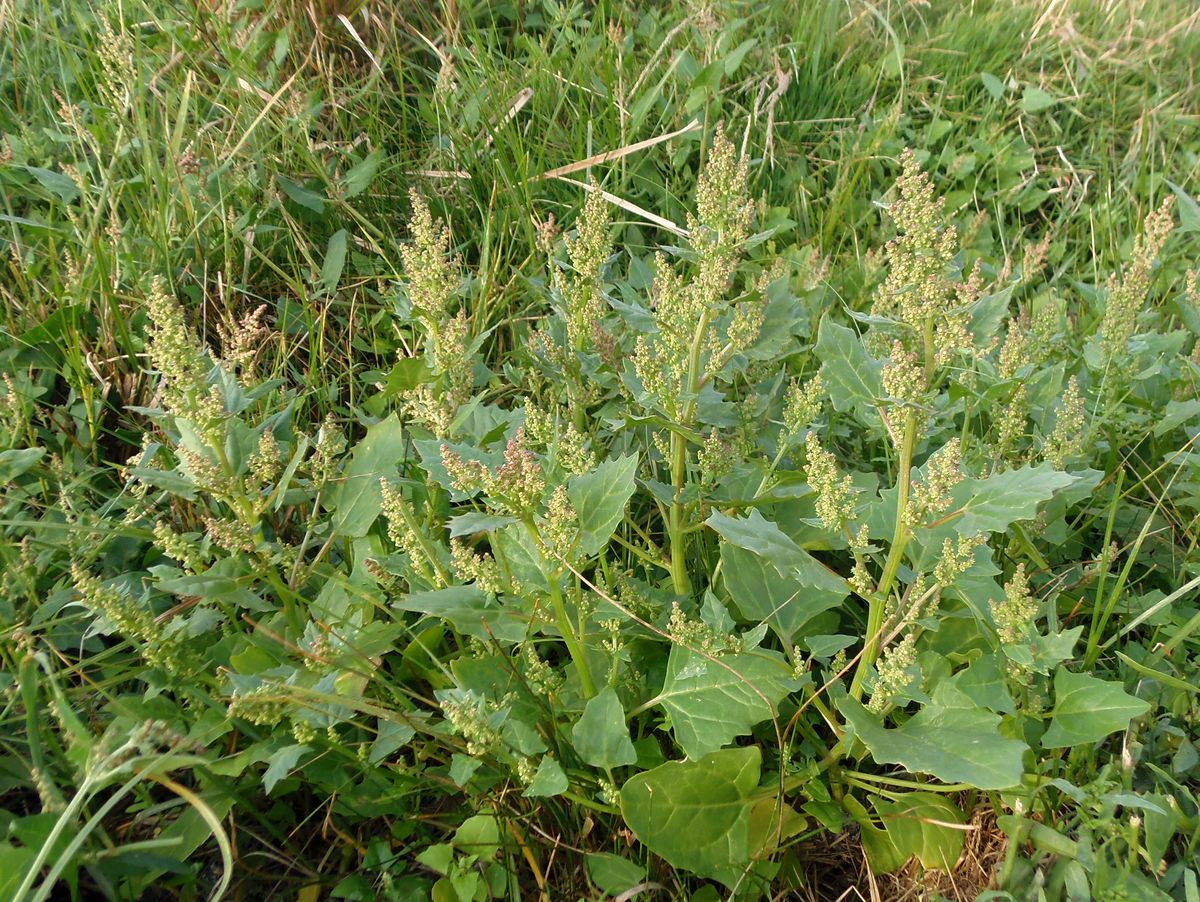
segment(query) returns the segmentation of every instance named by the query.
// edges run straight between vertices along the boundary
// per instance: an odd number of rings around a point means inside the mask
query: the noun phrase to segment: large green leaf
[[[766,520],[758,510],[754,508],[747,517],[737,518],[715,511],[709,516],[705,523],[730,543],[764,557],[772,563],[781,574],[786,574],[802,552],[801,547],[774,522]]]
[[[14,479],[30,469],[44,456],[46,450],[39,448],[30,448],[26,449],[13,449],[0,451],[0,486]]]
[[[1014,522],[1032,518],[1037,514],[1038,506],[1053,497],[1055,493],[1073,484],[1078,479],[1075,475],[1055,470],[1047,463],[1035,467],[1027,466],[994,474],[984,479],[971,479],[960,482],[952,491],[953,504],[947,517],[960,534],[969,536],[981,533],[1001,532]]]
[[[780,700],[789,693],[790,671],[779,657],[760,651],[749,653],[724,655],[714,660],[680,646],[672,646],[662,693],[656,699],[670,714],[676,741],[689,758],[698,758],[717,750],[739,736],[748,734],[755,725],[772,717]]]
[[[585,555],[593,555],[606,545],[623,516],[625,508],[635,489],[634,475],[637,465],[637,456],[625,455],[604,462],[592,472],[571,478],[568,485],[568,495],[580,523],[580,548]]]
[[[835,322],[826,314],[820,322],[815,352],[822,362],[821,375],[834,408],[839,411],[854,410],[858,419],[869,426],[879,423],[876,402],[883,395],[882,382],[882,365],[869,354],[854,331]]]
[[[872,801],[897,852],[906,861],[911,857],[916,857],[923,867],[950,871],[961,855],[966,834],[960,827],[966,819],[960,809],[943,796],[933,792],[916,791],[904,793],[892,801],[876,797]]]
[[[674,866],[707,875],[747,864],[761,845],[753,835],[752,811],[761,768],[761,751],[755,746],[718,751],[696,761],[671,762],[632,777],[622,788],[620,801],[623,819],[643,844]]]
[[[382,500],[380,480],[394,475],[404,452],[401,424],[394,413],[368,429],[365,436],[354,449],[350,462],[343,473],[340,486],[333,504],[334,511],[333,526],[340,535],[356,538],[364,536],[380,513]]]
[[[487,594],[475,585],[464,585],[432,591],[412,593],[394,600],[393,607],[400,610],[418,612],[437,617],[449,622],[457,631],[484,641],[516,642],[525,639],[529,630],[529,617],[514,606],[502,606],[490,600]]]
[[[632,764],[637,760],[637,754],[630,739],[624,711],[615,691],[610,687],[606,687],[588,702],[583,713],[572,729],[573,745],[583,761],[595,767],[609,768]]]
[[[820,613],[838,606],[849,593],[846,583],[798,547],[784,574],[767,559],[729,542],[721,545],[722,570],[725,587],[743,619],[758,622],[766,622],[785,643],[793,644],[797,633],[805,624]]]
[[[860,703],[845,695],[838,699],[837,706],[877,762],[898,764],[915,774],[928,774],[948,783],[965,782],[982,789],[1005,789],[1019,784],[1023,773],[1022,758],[1026,746],[1023,742],[1003,737],[998,730],[999,716],[978,708],[964,695],[942,684],[932,701],[898,728],[889,729]]]
[[[1050,726],[1042,738],[1043,748],[1060,748],[1098,741],[1113,732],[1127,728],[1133,718],[1145,714],[1150,708],[1149,703],[1126,693],[1119,683],[1101,680],[1086,674],[1076,673],[1060,667],[1055,674],[1055,705]]]

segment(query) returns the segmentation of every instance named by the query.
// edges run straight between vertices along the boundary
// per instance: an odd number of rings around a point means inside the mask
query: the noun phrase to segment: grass
[[[470,281],[469,335],[480,338],[489,399],[511,408],[518,392],[509,376],[547,305],[545,233],[573,228],[589,190],[608,192],[622,281],[644,292],[644,257],[679,240],[712,139],[719,126],[747,156],[758,229],[773,231],[749,252],[752,266],[786,265],[815,323],[823,309],[868,310],[879,251],[890,235],[882,214],[903,148],[913,147],[987,274],[1017,270],[1040,242],[1048,267],[1016,288],[1013,307],[1064,301],[1076,325],[1100,321],[1104,280],[1127,265],[1142,222],[1178,185],[1178,233],[1162,256],[1158,284],[1180,286],[1196,260],[1200,186],[1200,16],[1190,2],[844,2],[689,4],[572,3],[312,4],[273,1],[183,6],[139,1],[116,5],[15,0],[0,4],[1,369],[11,380],[6,449],[46,448],[35,469],[1,471],[17,490],[2,504],[0,640],[6,695],[0,715],[0,816],[20,836],[3,850],[15,874],[33,848],[65,867],[86,893],[130,898],[145,890],[185,899],[213,891],[228,855],[235,895],[352,892],[402,898],[432,873],[428,851],[450,842],[503,845],[511,875],[487,893],[598,897],[583,851],[650,860],[626,844],[609,806],[578,794],[550,799],[539,817],[510,795],[472,799],[477,809],[507,811],[509,837],[472,837],[450,778],[353,772],[358,746],[333,740],[297,777],[294,760],[247,753],[270,729],[224,732],[227,657],[182,714],[162,701],[174,688],[151,676],[129,641],[98,637],[72,592],[71,563],[119,578],[153,565],[150,521],[124,517],[130,491],[123,475],[162,396],[148,359],[146,297],[153,277],[169,280],[202,340],[224,353],[245,314],[263,305],[274,337],[255,349],[257,371],[276,399],[291,391],[290,424],[309,435],[329,416],[355,441],[394,408],[414,334],[395,326],[413,188],[445,219]],[[1195,596],[1184,591],[1175,617],[1150,614],[1136,630],[1121,633],[1127,612],[1148,609],[1197,576],[1194,450],[1144,422],[1135,441],[1115,433],[1107,440],[1097,504],[1071,513],[1059,535],[1063,583],[1089,625],[1084,658],[1127,676],[1151,670],[1183,684],[1148,766],[1194,787],[1195,696]],[[383,687],[355,713],[364,718],[436,707],[429,696],[452,664],[412,649],[462,639],[408,624],[398,644],[363,654],[357,666]],[[82,738],[151,718],[185,725],[202,763],[177,750],[120,793],[85,769]],[[1077,886],[1073,869],[1040,864],[1054,840],[1013,839],[1032,865],[999,864],[1003,876]],[[343,550],[331,537],[290,588],[303,609],[332,603],[317,589]],[[1060,835],[1071,842],[1114,816],[1109,801],[1065,806]],[[53,843],[55,817],[72,801],[88,845],[81,853]],[[668,868],[651,866],[665,898],[714,888]],[[401,756],[449,760],[450,748],[436,729]],[[1190,808],[1179,830],[1174,861],[1190,867],[1197,837]],[[1195,331],[1197,318],[1174,296],[1164,299],[1173,321]],[[298,508],[277,525],[309,540]],[[128,842],[144,843],[114,871],[104,865]],[[275,795],[259,781],[267,769],[286,775]]]

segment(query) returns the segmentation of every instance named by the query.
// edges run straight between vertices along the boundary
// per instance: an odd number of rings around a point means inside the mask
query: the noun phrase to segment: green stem
[[[674,499],[670,510],[668,528],[671,546],[671,571],[673,587],[676,594],[686,596],[692,594],[686,559],[687,545],[682,497],[687,475],[687,439],[678,432],[673,432],[671,439],[671,468],[674,490]],[[689,351],[686,378],[683,394],[685,399],[679,421],[681,428],[689,428],[695,415],[696,398],[701,386],[701,360],[711,315],[707,309],[699,318]]]
[[[586,658],[586,652],[578,637],[568,614],[558,581],[560,574],[553,574],[548,580],[550,588],[550,597],[555,613],[557,626],[562,634],[570,655],[579,674],[581,684],[586,698],[590,699],[597,694]]]
[[[917,414],[915,410],[909,410],[905,416],[900,460],[897,476],[897,499],[894,532],[888,556],[875,593],[869,601],[868,620],[864,642],[864,650],[855,671],[849,691],[850,696],[856,700],[861,698],[866,674],[877,659],[887,600],[901,563],[909,535],[905,517],[911,486],[911,470],[916,438]]]

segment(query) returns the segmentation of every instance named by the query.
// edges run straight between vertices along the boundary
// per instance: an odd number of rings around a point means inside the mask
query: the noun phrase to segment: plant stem
[[[911,470],[916,437],[917,415],[916,410],[909,410],[905,416],[899,466],[897,476],[897,499],[894,532],[888,556],[876,590],[869,602],[868,620],[864,641],[864,650],[856,669],[849,691],[850,696],[856,700],[861,698],[865,676],[878,657],[880,636],[882,629],[887,599],[898,571],[909,536],[905,518],[911,486]]]
[[[550,590],[550,597],[555,613],[557,626],[562,634],[570,655],[579,674],[581,684],[586,698],[590,699],[597,694],[586,658],[586,651],[579,639],[569,617],[558,582],[559,574],[555,574],[548,579]]]
[[[687,439],[677,431],[671,434],[671,471],[674,489],[674,498],[669,514],[668,529],[671,548],[671,572],[673,588],[676,594],[686,596],[691,594],[686,557],[687,545],[682,494],[686,484],[687,468]],[[685,400],[678,420],[681,427],[690,427],[696,411],[696,398],[701,386],[700,362],[711,315],[707,309],[699,318],[689,351],[683,396]]]

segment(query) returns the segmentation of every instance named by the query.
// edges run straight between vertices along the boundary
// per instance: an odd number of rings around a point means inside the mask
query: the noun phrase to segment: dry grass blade
[[[616,149],[596,154],[585,159],[550,170],[536,177],[535,180],[542,180],[559,177],[618,159],[700,129],[701,123],[696,118],[678,130],[650,138]]]

